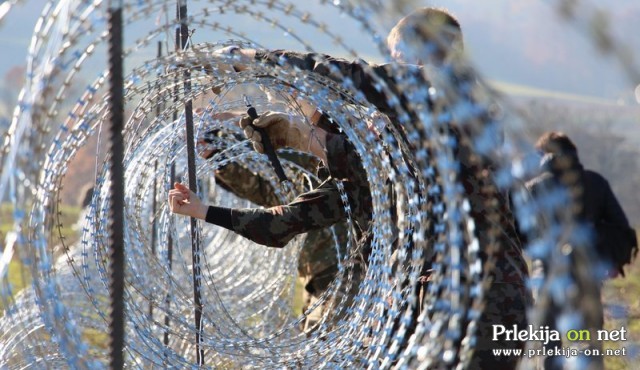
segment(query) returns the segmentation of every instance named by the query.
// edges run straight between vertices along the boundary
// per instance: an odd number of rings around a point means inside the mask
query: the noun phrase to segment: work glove
[[[264,153],[264,149],[261,134],[250,125],[251,124],[258,128],[263,128],[268,136],[275,151],[276,150],[285,147],[291,148],[303,151],[309,151],[309,146],[312,128],[312,126],[306,123],[302,117],[279,112],[272,112],[268,111],[263,114],[254,120],[248,116],[243,117],[239,123],[244,132],[245,136],[251,141],[255,150],[260,153]]]
[[[252,57],[245,55],[246,49],[244,53],[241,47],[234,45],[224,47],[220,48],[213,51],[212,55],[215,59],[215,57],[223,57],[231,60],[234,71],[237,72],[243,71],[247,69],[247,65],[251,62]],[[248,53],[249,55],[252,53]]]
[[[210,75],[219,76],[236,72],[232,62],[237,58],[232,58],[234,51],[237,55],[238,52],[233,50],[241,50],[236,46],[231,46],[217,49],[213,49],[213,45],[208,43],[198,43],[187,49],[179,51],[171,56],[170,63],[166,68],[166,72],[179,72],[185,68],[191,69],[192,71],[201,70]]]
[[[234,53],[238,53],[241,48],[238,46],[234,45],[231,45],[217,49],[213,51],[213,54],[220,55],[234,55]]]

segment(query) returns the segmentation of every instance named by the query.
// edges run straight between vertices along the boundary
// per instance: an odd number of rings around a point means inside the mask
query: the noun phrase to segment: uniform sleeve
[[[342,182],[349,206],[354,214],[355,220],[362,228],[370,217],[371,201],[366,177],[360,167],[357,155],[344,136],[328,134],[327,144],[329,168],[333,176],[314,189],[299,196],[292,202],[286,205],[267,208],[251,208],[233,209],[211,206],[207,214],[206,221],[229,229],[261,245],[280,248],[285,246],[295,235],[331,226],[338,222],[346,219],[346,206],[336,183],[337,176],[346,180]]]
[[[216,179],[219,185],[226,190],[231,192],[241,198],[246,199],[255,204],[266,207],[273,206],[278,204],[278,199],[270,182],[266,180],[237,163],[233,162],[216,171]]]
[[[333,181],[329,178],[315,190],[302,194],[291,203],[283,206],[276,206],[268,208],[254,208],[224,209],[220,212],[221,207],[210,207],[207,216],[206,221],[229,229],[248,239],[265,246],[282,248],[293,238],[299,234],[330,226],[345,218],[344,207],[339,193]]]
[[[281,50],[256,50],[256,59],[270,65],[287,65],[298,69],[316,73],[320,75],[331,79],[340,84],[352,84],[353,88],[363,93],[368,101],[385,114],[391,114],[395,111],[389,104],[385,95],[377,86],[377,79],[384,80],[388,85],[391,81],[389,70],[389,65],[369,65],[362,60],[350,61],[317,53],[303,53]],[[396,86],[388,86],[394,90]]]
[[[335,134],[327,133],[326,138],[327,165],[332,178],[343,179],[358,185],[367,185],[366,175],[360,158],[352,146],[343,134]]]

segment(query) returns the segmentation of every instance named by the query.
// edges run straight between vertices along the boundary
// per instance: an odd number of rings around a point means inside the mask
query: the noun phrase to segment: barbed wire
[[[128,108],[124,130],[126,283],[125,287],[126,325],[125,358],[127,368],[190,367],[197,365],[196,344],[203,348],[207,368],[465,368],[475,348],[477,324],[491,284],[489,273],[501,268],[500,255],[513,240],[503,226],[504,210],[495,205],[511,192],[522,233],[535,236],[526,247],[540,258],[554,257],[546,279],[527,283],[542,290],[532,318],[545,316],[552,308],[543,297],[553,295],[561,309],[559,322],[577,328],[584,322],[584,303],[576,299],[596,283],[589,256],[588,232],[565,207],[568,195],[559,190],[530,199],[517,192],[521,179],[536,175],[539,163],[531,160],[525,138],[513,135],[507,145],[501,142],[501,132],[520,119],[507,112],[491,114],[498,101],[464,62],[440,73],[437,87],[423,83],[435,76],[398,65],[389,66],[395,90],[366,64],[363,69],[393,111],[394,122],[374,132],[380,112],[350,80],[335,70],[333,79],[278,63],[249,62],[242,73],[228,70],[238,59],[215,52],[226,46],[262,47],[237,24],[224,24],[229,13],[282,31],[305,51],[313,51],[311,31],[332,39],[339,54],[359,57],[349,38],[329,28],[302,4],[276,1],[194,1],[187,22],[199,32],[220,31],[232,39],[193,45],[189,52],[172,52],[131,65],[124,84],[124,98]],[[109,113],[106,81],[110,73],[105,62],[107,5],[99,1],[68,0],[47,2],[29,47],[27,79],[1,153],[0,194],[8,193],[12,203],[17,256],[32,285],[18,292],[2,277],[4,316],[0,318],[0,367],[104,368],[109,366],[109,352],[105,345],[109,324],[108,229],[110,152],[97,169],[93,195],[84,220],[79,241],[71,246],[62,236],[60,191],[72,159],[92,136],[100,136]],[[344,182],[336,181],[346,219],[329,229],[329,246],[336,259],[336,272],[324,294],[298,314],[292,308],[300,290],[296,283],[298,266],[309,235],[298,236],[281,249],[266,248],[225,229],[199,222],[203,317],[200,342],[196,343],[192,316],[193,290],[188,219],[172,215],[165,200],[172,185],[172,170],[185,183],[187,150],[184,134],[184,101],[194,101],[196,137],[213,130],[219,132],[215,156],[195,161],[200,194],[207,203],[234,208],[258,207],[225,188],[214,174],[232,165],[264,181],[280,204],[287,204],[323,179],[291,157],[313,158],[292,148],[278,151],[292,188],[282,187],[267,159],[252,149],[233,119],[218,119],[219,113],[247,111],[241,95],[248,95],[258,112],[278,110],[302,118],[301,100],[328,114],[353,147],[366,173],[372,207],[368,251],[358,236],[360,210],[353,209]],[[172,19],[154,23],[176,5],[172,1],[149,0],[124,3],[124,28],[148,27],[146,35],[125,43],[124,61],[135,61],[158,42],[166,47],[180,21]],[[319,2],[320,6],[335,7],[349,20],[360,24],[382,56],[390,57],[374,18],[381,16],[377,2]],[[425,261],[434,261],[422,312],[416,314],[416,286]],[[464,191],[466,176],[478,179],[483,195],[477,200]],[[302,330],[303,323],[321,306],[323,316],[308,330]],[[310,28],[300,34],[287,21],[292,19]],[[636,74],[632,60],[625,58],[625,70]],[[578,293],[568,297],[556,294],[564,288]],[[601,29],[599,43],[613,43]],[[580,368],[587,359],[579,358],[572,368]],[[451,133],[452,125],[461,128],[459,137]],[[94,76],[88,85],[80,75]],[[192,89],[182,89],[186,77]]]

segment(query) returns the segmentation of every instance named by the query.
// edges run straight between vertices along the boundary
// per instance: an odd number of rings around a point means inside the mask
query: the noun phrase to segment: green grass
[[[613,303],[627,307],[628,315],[623,318],[614,318],[605,311],[605,329],[614,330],[624,326],[627,331],[627,340],[616,342],[604,342],[604,348],[627,348],[628,353],[632,346],[640,346],[640,302],[637,298],[640,287],[640,262],[636,261],[633,265],[626,269],[626,277],[613,279],[605,282],[603,288],[603,300],[605,307],[609,303]],[[30,283],[30,272],[25,269],[15,254],[9,268],[8,281],[11,285],[14,296],[20,290]],[[66,239],[65,244],[70,245],[77,240],[76,232],[70,228],[76,221],[81,209],[76,207],[62,206],[60,210],[60,220],[62,233]],[[611,356],[605,357],[605,367],[609,370],[624,370],[632,368],[638,359],[632,359],[627,353],[627,356]],[[7,231],[12,230],[12,206],[3,203],[0,207],[0,230],[3,243]],[[103,349],[106,342],[107,334],[88,329],[82,334],[85,341],[92,347]],[[293,314],[297,316],[301,314],[303,302],[302,297],[303,285],[300,280],[296,278],[294,295],[292,305]],[[56,228],[50,241],[50,249],[59,242],[57,237],[58,233]],[[2,303],[0,299],[0,317],[2,314]]]
[[[636,347],[640,346],[640,302],[638,299],[638,292],[640,292],[640,263],[637,259],[633,264],[625,269],[625,278],[620,277],[604,282],[602,298],[606,308],[608,304],[615,304],[627,307],[627,316],[623,318],[616,318],[605,310],[605,323],[604,328],[608,330],[618,330],[623,326],[627,332],[627,340],[615,342],[604,342],[604,348],[627,348],[627,356],[607,356],[604,358],[605,362],[605,368],[609,370],[624,370],[634,368],[638,362],[638,358],[632,358],[629,353],[632,346]]]
[[[72,229],[72,225],[76,222],[81,210],[77,207],[62,205],[59,210],[59,217],[55,218],[54,223],[61,226],[59,232],[57,225],[52,231],[49,240],[49,248],[50,250],[57,245],[61,244],[59,236],[61,233],[64,238],[66,246],[70,246],[78,240],[78,234]],[[7,281],[14,296],[22,289],[31,282],[31,273],[23,265],[20,259],[22,251],[16,249],[8,270]],[[13,230],[13,208],[9,203],[0,204],[0,241],[4,247],[4,241],[8,231]],[[2,317],[3,303],[0,299],[0,315]]]
[[[110,337],[108,332],[101,331],[93,328],[85,328],[82,334],[82,338],[89,346],[91,352],[95,352],[95,354],[99,354],[104,352],[104,351],[108,350]]]
[[[65,239],[65,244],[70,245],[77,241],[78,235],[72,228],[77,221],[81,211],[82,210],[78,207],[66,205],[62,205],[58,208],[59,215],[53,218],[54,228],[51,232],[51,238],[50,243],[53,244],[59,243],[59,234],[61,233]],[[0,234],[3,243],[7,233],[13,229],[13,208],[9,203],[0,204]]]
[[[292,308],[293,315],[296,317],[301,315],[303,306],[304,305],[303,296],[304,285],[301,279],[296,279],[294,291],[294,294]]]
[[[0,242],[4,243],[4,239],[8,232],[13,228],[13,224],[10,222],[12,219],[12,209],[11,205],[3,202],[0,206],[0,238],[1,238]]]

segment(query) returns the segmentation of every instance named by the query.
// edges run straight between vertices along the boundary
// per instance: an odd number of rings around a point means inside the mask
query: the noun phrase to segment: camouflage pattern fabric
[[[464,133],[452,128],[452,133],[461,141],[458,157],[462,165],[460,174],[466,195],[472,204],[473,216],[481,224],[479,230],[491,230],[502,229],[504,233],[497,244],[493,241],[490,247],[495,255],[505,261],[495,261],[499,265],[493,273],[496,282],[510,282],[523,283],[528,275],[528,269],[523,258],[518,236],[513,223],[513,216],[508,208],[508,202],[503,194],[498,193],[491,177],[491,173],[487,168],[487,159],[478,157],[473,150],[473,144],[470,140],[472,133]],[[389,105],[385,95],[376,89],[373,74],[387,82],[389,88],[394,92],[398,89],[390,73],[390,64],[370,65],[361,60],[351,61],[315,53],[304,53],[282,50],[256,50],[256,59],[268,64],[277,64],[284,59],[287,65],[300,69],[310,71],[332,79],[339,83],[343,78],[349,78],[353,82],[354,88],[364,93],[368,101],[394,121],[395,109]],[[416,78],[424,80],[422,74],[416,74]],[[367,73],[364,68],[370,68],[371,72]],[[493,235],[492,239],[497,240],[498,235]],[[483,232],[479,231],[477,235],[482,236]],[[470,95],[468,99],[474,99]]]
[[[239,163],[233,162],[217,170],[215,173],[216,184],[242,198],[248,200],[257,205],[267,207],[279,204],[278,199],[270,182],[264,179]]]
[[[270,207],[278,205],[279,201],[270,182],[238,163],[233,162],[216,171],[215,177],[218,185],[242,198],[264,207]],[[310,230],[306,236],[299,258],[298,269],[298,275],[308,281],[320,272],[337,264],[337,258],[332,233],[327,229]],[[309,171],[317,169],[320,161],[307,155],[292,153],[282,153],[278,155],[283,159],[290,161]],[[301,172],[291,179],[298,189],[305,189],[304,184],[312,182],[308,185],[315,186],[319,185]]]
[[[343,179],[342,183],[352,211],[358,237],[364,234],[367,229],[371,214],[371,200],[368,184],[359,158],[348,142],[345,136],[338,134],[328,134],[326,148],[328,155],[328,165],[331,176],[315,189],[299,196],[291,203],[263,209],[256,208],[232,209],[232,224],[235,232],[257,243],[274,247],[283,247],[294,237],[299,234],[331,226],[346,219],[345,205],[342,200],[340,192],[336,184],[336,180]]]
[[[518,359],[496,358],[491,351],[484,350],[494,346],[507,348],[516,344],[512,342],[496,342],[486,343],[487,335],[491,335],[492,324],[517,324],[526,327],[526,308],[532,301],[530,292],[525,288],[525,282],[528,277],[528,268],[523,258],[519,236],[513,221],[514,220],[505,195],[500,192],[493,181],[490,165],[490,159],[481,157],[473,151],[472,132],[463,132],[451,126],[451,132],[460,142],[457,156],[461,163],[460,179],[464,188],[464,192],[471,205],[472,215],[476,223],[476,236],[480,239],[487,280],[492,282],[486,297],[477,332],[479,345],[471,360],[473,369],[514,369],[517,365]],[[313,72],[332,79],[339,83],[347,77],[351,80],[355,89],[363,92],[368,101],[395,122],[395,109],[389,105],[385,95],[375,87],[375,80],[371,74],[384,80],[393,93],[399,91],[390,73],[389,65],[368,65],[362,61],[348,61],[320,54],[291,52],[282,50],[271,51],[257,50],[256,59],[268,64],[277,64],[284,60],[288,66]],[[462,77],[469,82],[474,77],[470,74]],[[402,94],[395,94],[401,98],[399,103],[404,104]],[[466,125],[465,127],[483,127],[480,125]],[[415,77],[424,80],[421,73]],[[473,101],[471,94],[465,98]],[[431,255],[430,251],[426,251],[427,256]],[[423,270],[429,267],[427,262]],[[369,68],[370,72],[366,72],[365,68]]]
[[[336,248],[346,247],[345,207],[335,182],[337,177],[343,179],[343,185],[349,200],[349,205],[354,212],[354,222],[359,230],[357,238],[363,234],[362,230],[367,228],[371,209],[369,189],[359,158],[353,151],[343,135],[329,134],[327,138],[327,146],[329,169],[332,176],[315,189],[300,195],[292,203],[282,206],[277,205],[278,200],[270,183],[239,164],[232,163],[217,171],[216,178],[219,184],[226,189],[241,197],[268,208],[264,209],[256,208],[232,210],[232,222],[234,231],[260,244],[276,247],[283,247],[295,236],[302,233],[307,233],[298,261],[298,273],[304,284],[303,300],[304,304],[303,311],[312,306],[327,289],[337,273],[338,258]],[[322,317],[324,310],[336,304],[342,294],[334,294],[331,298],[319,306],[308,315],[304,323],[303,331],[310,331]],[[328,226],[335,226],[336,235],[340,240],[335,242]],[[355,274],[352,290],[359,285],[360,274]],[[300,165],[308,168],[317,163],[307,161]],[[301,157],[288,158],[300,164]]]
[[[471,214],[476,225],[476,236],[479,240],[486,279],[490,284],[485,293],[480,317],[477,322],[476,344],[468,365],[468,369],[517,369],[521,356],[495,356],[493,349],[524,349],[525,342],[505,340],[503,336],[494,342],[492,337],[494,325],[503,325],[510,329],[516,324],[519,330],[526,329],[528,322],[526,314],[527,308],[532,306],[533,300],[531,293],[525,285],[529,275],[528,268],[522,253],[520,237],[517,231],[506,194],[497,187],[494,181],[490,166],[491,162],[474,152],[470,132],[452,127],[451,134],[457,138],[459,145],[456,155],[461,164],[460,175],[465,195],[471,206]]]

